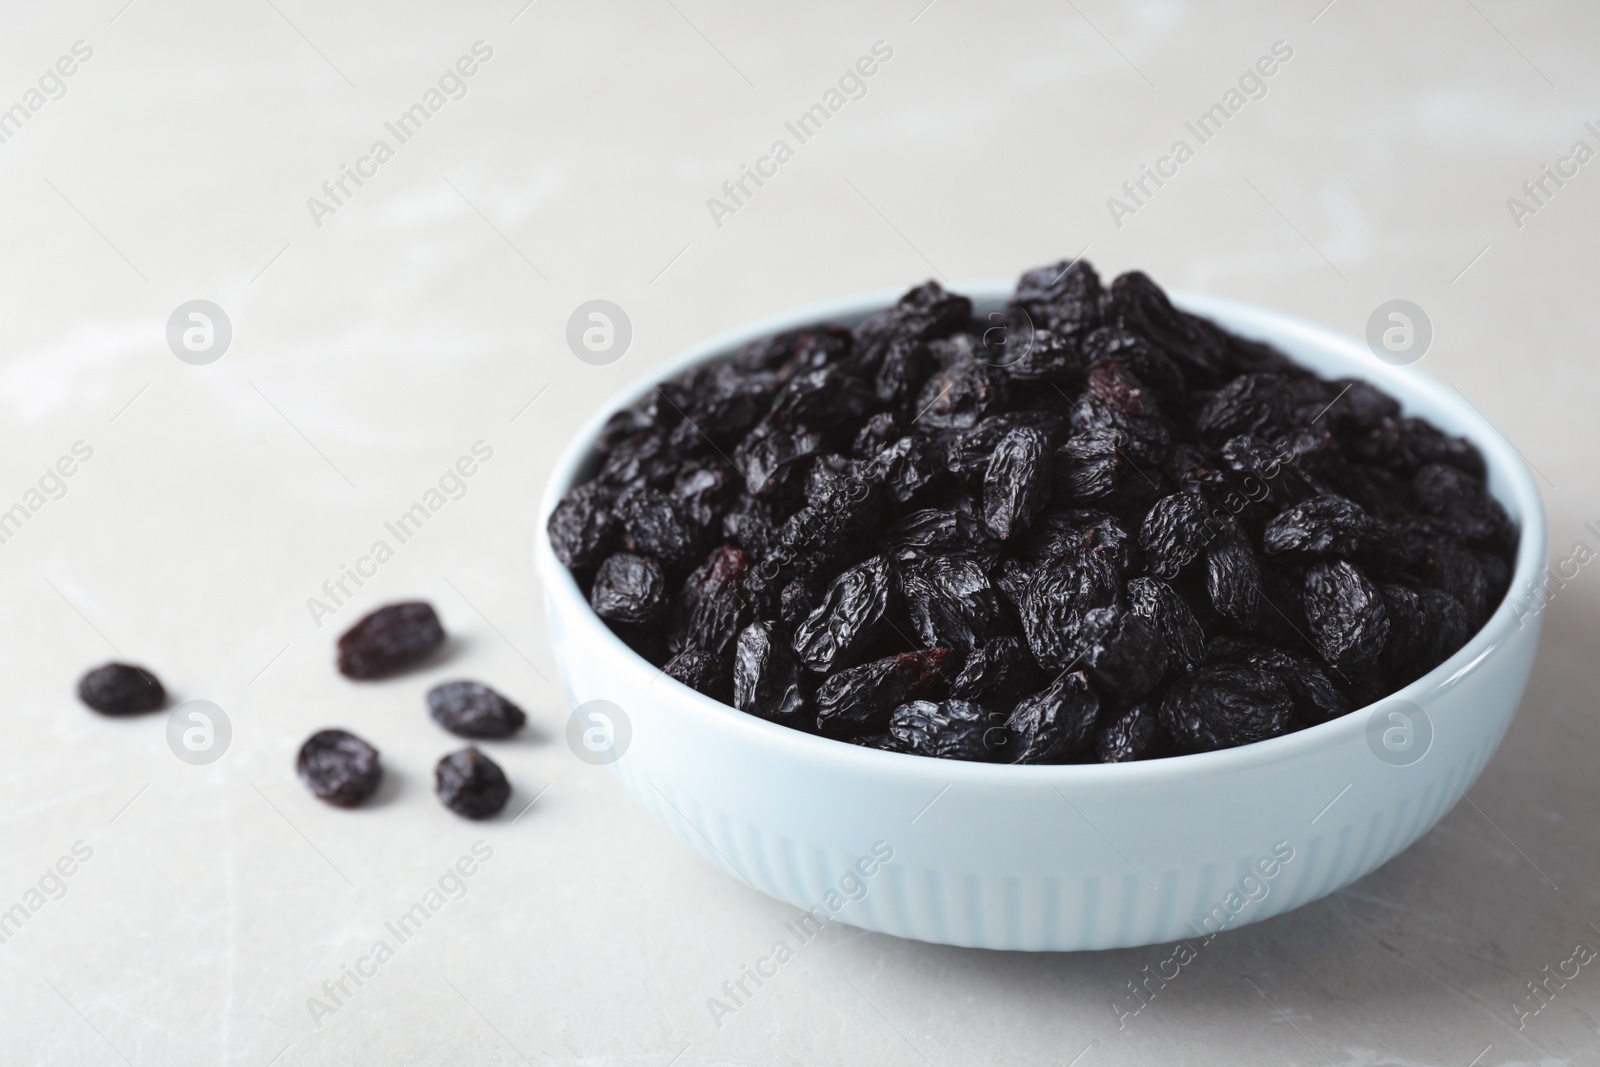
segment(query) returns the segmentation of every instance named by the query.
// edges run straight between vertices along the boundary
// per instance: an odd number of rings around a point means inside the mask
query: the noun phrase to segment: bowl
[[[1125,764],[1009,765],[967,763],[873,750],[785,728],[719,703],[669,678],[611,634],[554,554],[541,522],[535,555],[560,671],[574,711],[567,735],[581,757],[609,765],[632,798],[705,861],[762,892],[805,911],[791,925],[802,940],[829,921],[934,943],[993,949],[1051,951],[1129,947],[1211,936],[1315,901],[1373,871],[1427,832],[1471,787],[1508,728],[1534,661],[1541,622],[1529,599],[1547,564],[1546,525],[1537,489],[1518,453],[1462,395],[1414,370],[1378,361],[1362,343],[1284,314],[1222,299],[1173,293],[1172,302],[1247,337],[1265,340],[1326,377],[1360,377],[1388,391],[1411,413],[1476,443],[1488,465],[1488,485],[1521,530],[1509,594],[1482,629],[1442,665],[1379,703],[1296,733],[1231,749]],[[578,477],[593,470],[592,443],[610,412],[636,401],[658,380],[766,334],[822,320],[851,325],[895,301],[898,290],[797,310],[712,339],[664,366],[590,421],[556,466],[542,504],[545,518]],[[953,286],[976,301],[1006,299],[1010,283]]]

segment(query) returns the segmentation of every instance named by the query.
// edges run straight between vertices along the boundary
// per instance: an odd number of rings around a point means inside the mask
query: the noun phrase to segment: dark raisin
[[[729,701],[731,694],[732,670],[731,657],[717,654],[697,647],[688,647],[675,654],[663,667],[664,673],[683,684],[716,700]]]
[[[1127,762],[1153,756],[1159,751],[1162,735],[1157,704],[1141,703],[1129,707],[1099,730],[1096,740],[1096,754],[1101,763]]]
[[[748,554],[736,546],[724,545],[715,550],[704,564],[686,578],[679,598],[674,602],[668,632],[668,652],[676,653],[687,648],[697,648],[722,656],[732,645],[739,632],[752,620],[753,606],[744,589],[751,562]]]
[[[1038,689],[1043,680],[1031,653],[1020,639],[1008,636],[995,638],[972,650],[966,659],[951,688],[952,696],[999,709],[1011,709],[1025,695]]]
[[[1164,640],[1156,622],[1140,614],[1109,608],[1098,608],[1085,613],[1074,662],[1085,668],[1100,690],[1125,702],[1136,701],[1149,694],[1162,680],[1167,669],[1168,656]]]
[[[80,701],[101,714],[117,716],[141,713],[160,709],[166,703],[166,692],[160,681],[147,669],[139,666],[113,662],[94,669],[83,675],[79,681],[77,691]]]
[[[1080,258],[1033,269],[1023,274],[1016,287],[1015,301],[1028,313],[1036,327],[1042,327],[1069,336],[1092,330],[1099,323],[1102,291],[1099,277],[1090,263]]]
[[[459,736],[477,739],[501,739],[511,736],[526,724],[526,716],[523,710],[495,690],[478,682],[462,680],[440,684],[428,692],[426,699],[432,718],[448,731]]]
[[[1046,562],[1037,571],[1027,585],[1019,611],[1024,632],[1038,664],[1047,671],[1055,672],[1067,669],[1081,651],[1083,626],[1087,613],[1094,609],[1119,607],[1121,579],[1112,562],[1101,554],[1080,552]]]
[[[913,419],[913,423],[939,430],[970,430],[987,416],[1001,410],[1004,404],[1005,380],[1001,372],[976,359],[965,359],[938,371],[927,380],[918,398],[918,410]]]
[[[968,701],[949,700],[941,702],[914,701],[895,709],[890,718],[889,732],[908,752],[929,757],[985,762],[1007,759],[1014,746],[1003,716]]]
[[[1329,494],[1317,497],[1284,510],[1267,523],[1262,536],[1263,548],[1267,553],[1305,559],[1339,556],[1383,562],[1395,559],[1399,553],[1398,540],[1388,524],[1370,515],[1356,503],[1343,497]]]
[[[606,558],[597,571],[591,591],[590,601],[596,613],[603,618],[625,624],[646,625],[660,621],[668,606],[666,579],[660,564],[652,558],[625,553],[616,553]]]
[[[1242,434],[1270,436],[1287,431],[1293,414],[1293,399],[1282,376],[1267,374],[1242,375],[1214,393],[1194,419],[1196,428],[1205,439],[1220,444],[1227,439]]]
[[[799,668],[791,656],[787,641],[775,622],[757,622],[748,627],[740,634],[735,647],[733,673],[733,704],[738,709],[775,722],[791,725],[801,724],[808,709]]]
[[[567,567],[580,571],[595,566],[608,554],[617,534],[612,491],[600,482],[589,482],[570,491],[552,511],[547,524],[547,531],[554,554]]]
[[[1347,561],[1339,560],[1319,563],[1306,570],[1304,606],[1311,638],[1324,659],[1349,680],[1376,665],[1389,635],[1389,622],[1382,595],[1360,568]]]
[[[883,628],[895,602],[895,583],[887,557],[877,556],[845,571],[828,589],[818,607],[796,626],[793,641],[795,656],[810,670],[825,674],[858,663]]]
[[[626,489],[617,499],[615,507],[621,525],[623,541],[629,550],[640,555],[653,556],[669,569],[685,568],[702,552],[703,533],[685,504],[665,491],[643,486]]]
[[[1255,557],[1243,536],[1231,536],[1218,539],[1207,550],[1207,588],[1213,605],[1218,613],[1242,627],[1251,628],[1256,624],[1261,596],[1261,576]]]
[[[1243,664],[1219,664],[1188,674],[1171,685],[1161,703],[1160,722],[1171,737],[1183,748],[1199,751],[1236,746],[1279,736],[1289,729],[1297,706],[1286,684],[1275,672]]]
[[[337,664],[339,671],[351,679],[371,679],[387,676],[418,664],[442,646],[445,640],[445,632],[432,606],[425,602],[402,602],[382,607],[362,618],[339,638]]]
[[[500,767],[475,747],[471,746],[441,758],[436,767],[436,792],[443,804],[458,815],[475,820],[487,819],[501,811],[509,799],[511,787]]]
[[[837,738],[886,731],[892,710],[909,699],[939,698],[947,693],[949,684],[945,671],[951,655],[948,650],[938,648],[892,656],[833,674],[819,686],[816,696],[817,724],[821,732]]]
[[[1135,578],[1127,583],[1130,611],[1154,622],[1167,650],[1173,666],[1186,670],[1192,669],[1204,656],[1205,634],[1188,605],[1168,584],[1156,578]]]
[[[300,748],[297,758],[297,773],[316,797],[334,805],[349,808],[359,806],[374,795],[381,781],[382,769],[378,750],[357,736],[341,729],[325,729],[313,734]]]
[[[964,652],[998,634],[1002,625],[1000,597],[981,567],[972,560],[954,556],[942,556],[909,561],[899,566],[899,587],[906,612],[914,632],[924,645],[955,648]]]
[[[1035,428],[1019,427],[1007,433],[996,446],[985,475],[983,493],[985,522],[993,535],[1004,542],[1014,534],[1025,532],[1046,503],[1051,486],[1051,454],[1045,436]]]
[[[1006,757],[1016,763],[1061,763],[1081,755],[1094,737],[1095,723],[1100,710],[1100,703],[1083,670],[1063,674],[1043,690],[1021,700],[1010,713],[1007,724],[1016,741],[1015,750]]]

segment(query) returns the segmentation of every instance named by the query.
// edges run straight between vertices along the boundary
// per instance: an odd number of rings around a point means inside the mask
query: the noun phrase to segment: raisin
[[[998,634],[1002,625],[1001,600],[981,566],[969,559],[947,556],[909,561],[899,567],[899,589],[913,630],[925,645],[955,648],[964,652]]]
[[[887,557],[877,556],[845,571],[828,589],[820,605],[795,627],[793,649],[800,662],[814,672],[825,673],[858,663],[880,632],[896,600],[894,580]]]
[[[1184,749],[1203,751],[1251,743],[1280,735],[1288,730],[1297,707],[1286,683],[1275,672],[1243,664],[1221,664],[1200,669],[1176,681],[1163,697],[1160,709],[1160,722],[1170,736]]]
[[[1266,553],[1307,560],[1329,556],[1339,556],[1383,562],[1395,559],[1399,554],[1398,540],[1388,524],[1370,515],[1356,503],[1343,497],[1329,494],[1320,496],[1282,511],[1266,524],[1262,538],[1263,547]]]
[[[731,693],[731,663],[729,658],[697,647],[688,647],[675,654],[663,667],[664,673],[675,680],[703,694],[725,702],[729,700]]]
[[[1052,477],[1048,444],[1043,434],[1036,429],[1019,427],[1007,433],[996,446],[985,474],[983,493],[985,522],[995,537],[1002,541],[1026,530],[1047,501]]]
[[[1125,701],[1135,701],[1148,695],[1162,680],[1167,668],[1168,654],[1159,626],[1152,620],[1142,615],[1110,608],[1099,608],[1086,612],[1073,661],[1082,665],[1101,691]]]
[[[793,725],[803,721],[807,706],[799,669],[791,655],[786,640],[774,622],[758,622],[749,626],[740,634],[735,647],[733,674],[733,705],[740,710],[776,722]]]
[[[953,509],[928,508],[906,513],[884,533],[883,542],[885,549],[893,558],[904,561],[930,556],[958,556],[975,560],[987,568],[999,554],[1000,546],[991,536],[981,521],[969,513]]]
[[[1242,627],[1251,628],[1256,624],[1261,595],[1261,575],[1254,555],[1243,536],[1228,536],[1213,542],[1207,553],[1207,587],[1211,601],[1217,612]]]
[[[462,737],[478,739],[501,739],[512,736],[526,724],[526,716],[523,710],[492,688],[474,681],[461,680],[440,684],[428,692],[426,699],[432,718],[448,731]]]
[[[566,566],[575,570],[583,570],[598,564],[609,552],[617,534],[612,491],[599,482],[589,482],[570,491],[553,510],[547,523],[548,536],[555,555]]]
[[[1000,410],[1004,404],[1005,380],[1001,372],[976,359],[964,359],[934,373],[924,385],[918,399],[918,411],[912,422],[938,430],[970,430],[987,416]]]
[[[1419,509],[1426,515],[1438,516],[1446,522],[1463,542],[1506,550],[1515,544],[1514,526],[1503,507],[1489,493],[1481,481],[1452,466],[1430,462],[1418,471],[1412,483]]]
[[[673,494],[683,505],[695,523],[703,528],[714,528],[720,523],[737,496],[740,484],[727,468],[719,466],[695,466],[686,469],[678,475],[672,490]]]
[[[445,640],[445,632],[432,606],[425,602],[401,602],[379,608],[358,621],[338,639],[338,670],[348,678],[364,680],[387,676],[418,664],[442,646]]]
[[[822,682],[816,693],[817,723],[820,732],[835,737],[847,737],[887,730],[892,709],[910,699],[939,698],[947,693],[949,684],[944,672],[951,655],[948,649],[935,649],[899,654],[835,673]]]
[[[703,534],[686,505],[665,491],[644,486],[635,486],[624,491],[617,499],[615,507],[621,525],[624,544],[634,553],[656,557],[667,569],[686,568],[702,550]]]
[[[1093,609],[1119,607],[1120,578],[1112,562],[1100,554],[1081,552],[1049,561],[1041,566],[1028,583],[1019,613],[1025,635],[1039,665],[1047,671],[1055,672],[1067,669],[1080,652],[1085,615]]]
[[[316,797],[333,805],[348,808],[357,807],[372,797],[378,789],[383,774],[378,750],[357,736],[341,729],[324,729],[310,736],[298,751],[297,773]]]
[[[1389,635],[1389,622],[1382,595],[1360,568],[1346,560],[1320,562],[1307,570],[1305,582],[1305,610],[1311,638],[1324,659],[1348,679],[1375,666]]]
[[[881,450],[865,464],[867,478],[882,485],[890,499],[902,505],[910,502],[946,472],[932,450],[920,437],[903,437]]]
[[[1140,546],[1152,574],[1170,581],[1192,562],[1202,557],[1208,544],[1223,530],[1233,528],[1232,520],[1213,522],[1204,500],[1196,493],[1180,492],[1163,497],[1152,506],[1141,525],[1139,535]]]
[[[685,580],[681,594],[673,605],[667,644],[668,652],[675,653],[690,648],[698,648],[721,656],[729,649],[740,631],[750,622],[754,610],[745,592],[746,579],[750,568],[750,558],[741,548],[725,544],[715,550],[704,564]]]
[[[116,716],[136,714],[160,709],[166,702],[166,691],[154,674],[141,666],[112,662],[83,674],[76,689],[80,700],[90,708],[102,714]]]
[[[590,602],[596,613],[602,618],[624,624],[647,625],[660,621],[668,606],[666,579],[660,564],[652,558],[625,553],[616,553],[606,558],[597,571],[591,591]]]
[[[1094,736],[1095,723],[1100,710],[1100,703],[1083,670],[1063,674],[1045,689],[1021,700],[1010,713],[1007,724],[1017,743],[1009,758],[1016,763],[1058,763],[1067,761],[1083,753]]]
[[[477,820],[487,819],[498,813],[505,807],[511,792],[510,784],[499,766],[474,746],[447,755],[438,762],[435,772],[436,791],[442,803],[453,812],[466,818]]]
[[[736,468],[744,474],[748,493],[758,496],[770,495],[782,486],[785,475],[796,465],[820,452],[824,442],[822,434],[804,427],[779,427],[768,421],[757,426],[739,445],[731,458]]]
[[[1067,335],[1044,328],[1029,329],[1029,320],[1025,318],[1000,328],[1003,338],[998,345],[989,342],[989,333],[985,332],[985,342],[991,352],[990,363],[1003,369],[1014,386],[1056,386],[1072,383],[1082,378],[1085,367],[1084,358]]]
[[[1069,336],[1092,330],[1099,323],[1102,294],[1100,279],[1090,262],[1080,259],[1060,262],[1028,271],[1021,276],[1016,288],[1015,300],[1028,314],[1035,325]]]
[[[1128,581],[1127,588],[1131,611],[1151,620],[1155,625],[1169,654],[1173,666],[1186,670],[1192,669],[1204,656],[1205,634],[1186,602],[1166,583],[1154,578],[1142,577]]]
[[[1003,716],[968,701],[948,700],[942,702],[914,701],[895,709],[890,718],[889,732],[907,752],[930,757],[986,762],[1007,758],[1009,747],[1014,747]]]
[[[1011,708],[1028,693],[1035,691],[1043,680],[1030,652],[1020,639],[1008,636],[995,638],[974,649],[967,657],[951,688],[951,696],[1001,709]]]
[[[1268,374],[1243,374],[1214,393],[1195,418],[1196,428],[1204,439],[1220,444],[1227,439],[1242,434],[1273,436],[1288,429],[1293,413],[1293,399],[1282,376]]]
[[[651,429],[633,435],[616,444],[606,458],[596,478],[599,482],[620,489],[639,487],[668,488],[675,480],[682,461],[667,434],[659,430]]]
[[[1163,736],[1157,707],[1149,703],[1141,703],[1129,707],[1100,729],[1097,735],[1095,749],[1098,760],[1105,763],[1126,762],[1150,757],[1158,753]]]

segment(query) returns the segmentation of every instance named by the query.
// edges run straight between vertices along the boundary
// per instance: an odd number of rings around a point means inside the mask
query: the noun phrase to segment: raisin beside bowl
[[[1230,369],[1207,368],[1215,337],[1132,285],[1108,290],[1136,338],[1073,317],[1044,277],[1024,300],[1042,340],[1017,357],[988,352],[989,375],[940,330],[941,301],[897,291],[803,310],[710,340],[654,374],[577,434],[546,490],[535,554],[557,656],[573,703],[608,700],[628,718],[612,767],[633,797],[707,861],[781,900],[869,929],[941,943],[1002,949],[1072,950],[1153,944],[1257,921],[1322,897],[1384,863],[1435,824],[1483,769],[1515,711],[1539,638],[1533,590],[1545,564],[1546,530],[1536,487],[1518,453],[1460,395],[1413,370],[1380,363],[1360,343],[1278,313],[1218,299],[1172,294],[1173,305],[1236,334]],[[1333,485],[1316,466],[1318,424],[1344,434],[1358,417],[1366,456],[1404,456],[1429,514],[1384,513],[1388,484],[1361,471]],[[1195,514],[1175,486],[1216,500],[1228,481],[1271,460],[1259,446],[1309,422],[1266,515],[1241,498],[1234,525]],[[891,309],[910,300],[933,342],[877,351],[869,390],[835,369]],[[1489,591],[1447,547],[1421,558],[1436,519],[1506,554]],[[1269,346],[1349,392],[1314,423],[1300,409],[1328,398],[1315,386],[1282,387]],[[1179,404],[1192,404],[1196,455],[1177,457],[1145,429]],[[1202,639],[1169,617],[1172,592],[1201,603]],[[1461,496],[1474,462],[1451,438],[1475,447],[1493,506]],[[1007,307],[1012,285],[953,286],[984,309]],[[772,545],[800,546],[825,565],[768,564]],[[1374,617],[1441,621],[1374,636]],[[1063,413],[1036,399],[1052,388],[1088,411]],[[787,516],[750,504],[770,492],[791,494]],[[682,409],[674,427],[650,420],[651,402]],[[1133,531],[1088,513],[1151,516]],[[1408,541],[1397,550],[1382,524],[1404,523]],[[1189,353],[1178,369],[1151,339]],[[681,454],[721,457],[687,470]],[[1260,359],[1261,374],[1238,374],[1243,359]],[[718,372],[731,357],[752,374]],[[942,507],[958,491],[971,506]],[[1443,433],[1414,433],[1417,418]]]

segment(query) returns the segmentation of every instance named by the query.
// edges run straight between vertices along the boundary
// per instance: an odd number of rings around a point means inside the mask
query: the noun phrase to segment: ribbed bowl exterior
[[[1439,425],[1474,439],[1489,460],[1492,487],[1523,529],[1511,595],[1481,632],[1446,663],[1378,705],[1292,735],[1238,749],[1126,765],[1004,766],[957,763],[869,750],[790,731],[727,708],[680,685],[631,652],[595,617],[540,532],[536,555],[554,644],[570,701],[610,700],[628,716],[632,739],[611,768],[632,798],[705,860],[762,892],[825,919],[922,941],[993,949],[1054,951],[1127,947],[1199,937],[1283,913],[1347,885],[1407,848],[1459,801],[1485,767],[1513,716],[1536,653],[1540,621],[1526,596],[1544,570],[1546,534],[1537,492],[1516,452],[1469,406],[1422,376],[1377,362],[1359,345],[1274,313],[1193,297],[1180,302],[1245,334],[1273,341],[1323,374],[1366,376]],[[887,302],[881,296],[798,313],[710,342],[663,372],[726,350],[742,339],[825,317],[847,322]],[[587,460],[580,443],[551,480],[546,515]],[[1413,747],[1396,756],[1381,741],[1390,728],[1409,729]],[[999,287],[968,287],[973,296],[999,295]]]

